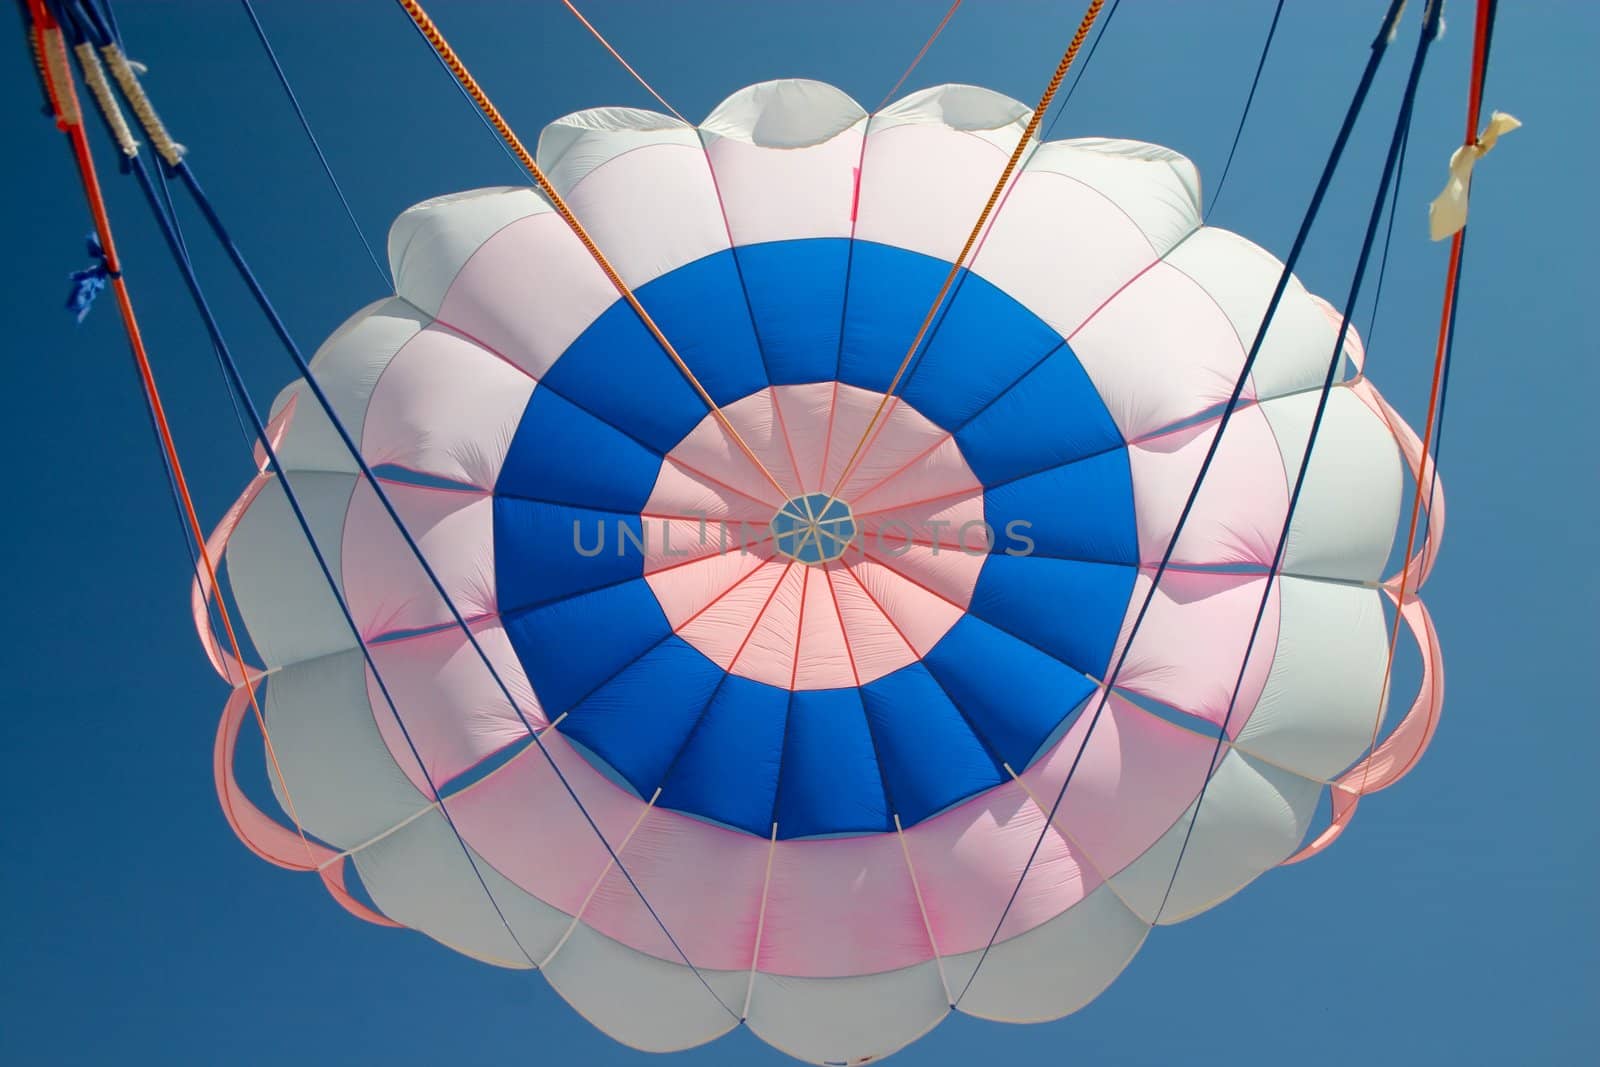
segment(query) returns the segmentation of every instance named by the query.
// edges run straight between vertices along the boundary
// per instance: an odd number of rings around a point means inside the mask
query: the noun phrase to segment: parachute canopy
[[[696,128],[654,112],[609,107],[568,116],[543,131],[537,162],[708,393],[711,411],[548,201],[530,188],[481,189],[422,203],[399,217],[388,241],[397,294],[360,311],[320,348],[313,370],[450,599],[440,596],[302,382],[278,398],[280,469],[258,477],[222,532],[233,595],[266,668],[266,717],[286,796],[305,829],[351,859],[378,911],[461,952],[508,967],[541,967],[564,999],[621,1042],[657,1051],[697,1045],[739,1024],[802,1060],[852,1064],[900,1049],[956,1008],[985,1018],[1032,1022],[1071,1013],[1107,987],[1151,928],[1211,907],[1296,851],[1323,788],[1363,754],[1381,707],[1386,645],[1381,579],[1396,531],[1408,434],[1364,378],[1351,334],[1277,575],[1269,573],[1339,327],[1339,314],[1292,282],[1111,694],[1104,693],[1283,269],[1256,245],[1202,223],[1199,175],[1187,158],[1152,144],[1094,138],[1034,144],[898,384],[895,372],[1030,114],[1016,101],[966,85],[919,91],[873,115],[828,85],[782,80],[736,92]],[[361,633],[353,635],[303,539],[283,485],[290,484]]]

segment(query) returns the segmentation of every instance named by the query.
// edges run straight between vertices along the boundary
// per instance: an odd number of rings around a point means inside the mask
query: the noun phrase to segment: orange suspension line
[[[582,13],[570,0],[562,0],[563,4],[594,37],[645,90],[672,115],[687,125],[692,125],[634,68],[608,40]]]
[[[216,604],[241,675],[236,685],[245,687],[274,774],[283,788],[285,806],[306,851],[309,871],[317,868],[316,856],[298,817],[265,722],[230,613],[221,596],[216,569],[187,482],[121,268],[106,205],[82,121],[82,112],[70,71],[63,33],[41,0],[28,0],[30,34],[58,128],[68,136],[130,345],[167,463],[170,467],[187,523],[198,547],[201,564],[212,589],[219,590]]]
[[[1057,66],[997,182],[898,368],[844,467],[830,495],[835,497],[846,482],[911,361],[931,326],[940,307],[963,267],[1043,118],[1103,6],[1103,0],[1091,0],[1075,34]]]
[[[580,241],[620,295],[628,304],[732,440],[784,499],[790,494],[771,473],[727,418],[643,306],[595,243],[561,196],[537,165],[534,159],[417,0],[398,0],[399,4],[497,133],[532,177],[538,188]]]
[[[962,4],[963,0],[954,0],[941,20],[910,63],[874,110],[879,111],[889,102],[921,62]]]
[[[1401,628],[1400,609],[1404,607],[1410,579],[1411,566],[1425,494],[1424,475],[1428,470],[1445,361],[1460,274],[1465,230],[1464,226],[1453,235],[1447,269],[1427,413],[1406,544],[1396,597],[1396,617],[1391,630],[1377,713],[1369,749],[1377,747],[1384,702],[1388,695]],[[1465,144],[1470,145],[1477,141],[1486,63],[1486,52],[1492,5],[1491,0],[1478,0],[1466,121]],[[1357,800],[1364,795],[1373,764],[1369,760],[1356,793]],[[1411,769],[1409,763],[1402,773]]]

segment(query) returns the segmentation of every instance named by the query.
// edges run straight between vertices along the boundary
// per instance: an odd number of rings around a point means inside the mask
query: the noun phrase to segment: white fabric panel
[[[1233,751],[1225,751],[1199,805],[1198,819],[1194,819],[1195,805],[1190,805],[1163,837],[1139,858],[1110,880],[1120,897],[1146,921],[1173,924],[1222,902],[1294,851],[1308,829],[1322,785]],[[1186,851],[1182,846],[1192,818],[1195,824]],[[1172,874],[1182,852],[1182,862],[1175,881]],[[1164,908],[1161,903],[1171,881],[1172,887]]]
[[[1235,739],[1236,748],[1312,779],[1329,780],[1352,764],[1370,741],[1379,707],[1387,645],[1386,623],[1380,593],[1373,588],[1285,577],[1280,579],[1280,623],[1275,658],[1259,702]]]
[[[1282,569],[1290,573],[1349,580],[1372,581],[1380,579],[1394,542],[1401,504],[1404,468],[1392,434],[1380,417],[1347,387],[1335,387],[1331,392],[1310,459],[1306,479],[1292,521]],[[1280,449],[1287,483],[1292,487],[1306,456],[1308,437],[1320,393],[1307,392],[1268,401],[1260,405]],[[1272,538],[1274,546],[1281,529],[1281,520]]]
[[[1284,265],[1270,253],[1233,232],[1204,226],[1173,250],[1165,261],[1191,277],[1211,296],[1233,324],[1243,352],[1248,352],[1261,326],[1267,306]],[[1255,397],[1269,397],[1322,385],[1333,352],[1338,323],[1330,320],[1321,303],[1308,293],[1297,279],[1292,277],[1272,318],[1252,372]],[[1338,377],[1344,374],[1349,364],[1347,355]]]
[[[429,315],[436,315],[446,291],[463,265],[491,235],[517,219],[554,210],[537,191],[528,187],[493,187],[460,192],[425,201],[404,211],[391,227],[388,240],[388,255],[397,294]]]
[[[234,600],[262,663],[272,668],[352,648],[358,645],[291,510],[280,480],[269,481],[241,519],[226,552],[226,565]],[[297,499],[334,578],[341,581],[341,549],[344,520],[356,478],[345,474],[298,472],[290,476]]]
[[[540,134],[535,155],[537,164],[551,183],[563,196],[598,167],[634,149],[659,145],[676,145],[700,149],[701,143],[695,128],[673,117],[653,111],[623,107],[601,107],[569,114],[545,126]]]
[[[391,755],[374,723],[374,714],[390,714],[386,706],[376,709],[368,703],[366,667],[359,648],[295,664],[272,674],[266,687],[264,710],[273,748],[284,776],[295,813],[306,830],[340,848],[353,848],[417,812],[430,801],[411,784]],[[287,813],[291,808],[268,760],[268,775],[281,808]]]
[[[699,1045],[723,1035],[736,1026],[748,979],[747,971],[699,971],[705,983],[689,967],[634,951],[580,923],[543,971],[550,984],[575,1010],[612,1038],[635,1049],[653,1052],[677,1051]]]
[[[429,322],[427,318],[402,299],[390,298],[371,304],[344,322],[319,348],[310,363],[313,375],[353,440],[361,442],[362,427],[374,388],[394,356]],[[275,416],[294,398],[296,410],[276,454],[285,470],[337,471],[356,472],[359,468],[305,381],[297,379],[280,393],[271,407]]]
[[[862,159],[855,237],[955,262],[1026,124],[1027,109],[1005,96],[966,86],[944,86],[908,96],[872,118]]]
[[[353,492],[344,534],[347,550],[342,584],[349,609],[366,637],[455,623],[451,606],[469,621],[496,609],[492,496],[486,494],[429,488],[390,482],[383,489],[405,529],[449,598],[448,604],[370,484],[363,479]]]
[[[630,287],[638,287],[670,271],[729,246],[727,230],[698,129],[654,112],[625,108],[599,108],[570,115],[546,127],[540,138],[537,161],[595,243]]]
[[[887,1056],[927,1033],[948,1014],[949,1008],[937,961],[930,961],[900,970],[847,978],[809,978],[756,974],[747,1021],[753,1033],[790,1056],[813,1063],[858,1063]]]
[[[394,357],[374,389],[360,440],[362,452],[372,466],[392,464],[489,490],[493,487],[534,388],[534,380],[525,372],[451,331],[436,327],[420,333]]]
[[[701,127],[707,159],[712,166],[733,244],[746,245],[778,240],[850,236],[867,113],[839,90],[816,82],[791,79],[752,86],[724,100]]]
[[[1083,138],[1042,144],[1026,163],[1028,172],[1051,172],[1071,177],[1098,191],[1130,217],[1150,241],[1158,255],[1164,255],[1203,223],[1199,172],[1189,159],[1170,149],[1140,141],[1100,138]]]
[[[945,967],[952,994],[961,996],[957,1009],[973,1016],[1004,1022],[1030,1023],[1057,1019],[1079,1009],[1099,995],[1134,957],[1150,927],[1117,898],[1110,888],[1103,885],[1081,901],[1053,919],[1024,934],[994,944],[979,968],[980,950],[945,959]],[[972,979],[964,996],[959,992]]]
[[[818,81],[791,78],[770,81],[749,86],[730,96],[715,108],[699,127],[709,137],[729,138],[765,148],[786,149],[804,148],[822,144],[866,119],[867,113],[857,102],[835,87]]]
[[[496,965],[526,969],[554,948],[571,922],[569,917],[517,888],[474,852],[471,861],[445,817],[435,809],[351,855],[367,893],[385,915],[457,951]],[[474,873],[474,863],[485,884]]]
[[[874,135],[905,125],[935,125],[972,134],[990,142],[1008,156],[1014,149],[1031,115],[1031,109],[1017,100],[981,87],[961,84],[945,84],[916,92],[904,97],[873,115],[869,132]]]

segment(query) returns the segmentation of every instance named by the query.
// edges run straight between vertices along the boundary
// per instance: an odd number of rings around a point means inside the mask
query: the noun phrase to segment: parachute
[[[360,311],[323,344],[311,366],[339,424],[298,381],[273,406],[274,453],[212,538],[261,669],[274,791],[313,846],[253,808],[232,779],[233,744],[252,685],[237,690],[219,736],[218,780],[234,827],[269,859],[317,868],[347,907],[502,967],[538,968],[573,1007],[619,1041],[652,1051],[689,1048],[745,1023],[764,1041],[811,1063],[859,1063],[901,1049],[955,1010],[1011,1023],[1055,1019],[1085,1006],[1127,965],[1151,929],[1209,909],[1300,849],[1324,788],[1333,787],[1335,836],[1358,797],[1399,777],[1424,745],[1443,693],[1433,629],[1411,591],[1432,566],[1443,505],[1434,487],[1428,538],[1400,584],[1386,574],[1407,478],[1433,483],[1424,448],[1363,375],[1361,344],[1336,310],[1291,280],[1268,318],[1282,263],[1239,236],[1204,224],[1197,169],[1173,150],[1128,140],[1034,142],[943,299],[928,311],[1032,112],[1023,103],[968,85],[918,91],[872,114],[828,84],[788,79],[735,92],[697,127],[656,112],[610,107],[570,115],[543,130],[536,163],[640,305],[633,308],[548,197],[528,188],[479,189],[418,204],[396,220],[387,245],[397,293]],[[1423,649],[1423,689],[1391,738],[1366,760],[1387,696],[1385,604],[1395,603]],[[198,583],[194,603],[208,653],[226,677],[241,674],[205,617],[211,583]],[[340,441],[344,427],[378,480],[375,488]]]

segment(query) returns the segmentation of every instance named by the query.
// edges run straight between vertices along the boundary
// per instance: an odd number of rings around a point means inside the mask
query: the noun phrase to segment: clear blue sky
[[[1444,644],[1450,696],[1433,750],[1404,784],[1365,803],[1352,831],[1325,858],[1270,874],[1218,909],[1157,934],[1112,990],[1080,1014],[1047,1026],[1003,1027],[958,1016],[895,1061],[910,1067],[974,1062],[1161,1064],[1591,1063],[1600,980],[1600,923],[1596,922],[1597,578],[1595,414],[1600,334],[1584,316],[1594,305],[1600,4],[1503,3],[1485,103],[1526,121],[1479,170],[1444,457],[1451,512],[1443,559],[1427,592]],[[63,139],[33,109],[37,90],[15,19],[0,22],[6,316],[8,409],[0,433],[14,475],[0,545],[6,569],[0,737],[7,811],[0,821],[0,1061],[17,1064],[648,1063],[572,1015],[538,976],[480,966],[414,934],[375,929],[344,916],[313,880],[259,863],[228,832],[211,793],[210,744],[223,692],[190,632],[186,565],[112,302],[77,328],[59,307],[88,223]],[[124,32],[161,109],[303,344],[310,346],[382,290],[321,175],[237,4],[193,1],[119,4]],[[262,14],[372,241],[411,202],[517,176],[391,3],[261,1]],[[946,0],[875,4],[593,3],[584,9],[674,104],[693,118],[745,83],[794,74],[827,80],[875,105],[941,14]],[[1271,0],[1128,0],[1054,135],[1126,136],[1172,145],[1197,161],[1211,193],[1273,8]],[[1215,222],[1285,252],[1363,61],[1383,2],[1291,3]],[[1370,372],[1406,415],[1421,422],[1446,255],[1426,240],[1424,213],[1461,131],[1472,5],[1456,0],[1424,81]],[[136,193],[101,154],[132,287],[204,514],[214,522],[251,470],[201,331]],[[524,137],[571,109],[650,101],[558,5],[436,1],[432,11]],[[971,2],[907,85],[971,81],[1032,101],[1080,15],[1080,3]],[[1414,3],[1300,273],[1312,290],[1342,301],[1422,6]],[[199,258],[253,388],[266,400],[292,371],[209,247]],[[743,1031],[670,1062],[739,1066],[785,1062]]]

